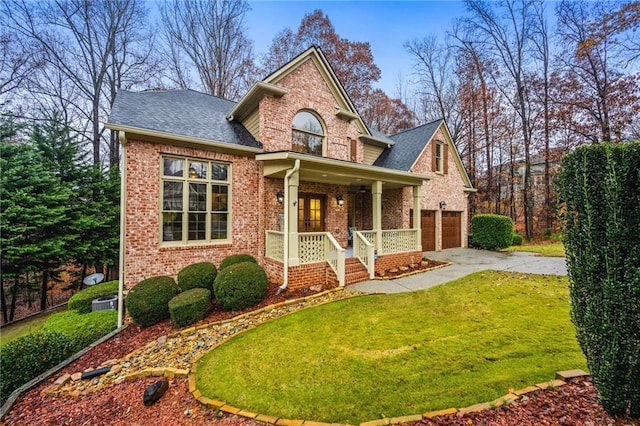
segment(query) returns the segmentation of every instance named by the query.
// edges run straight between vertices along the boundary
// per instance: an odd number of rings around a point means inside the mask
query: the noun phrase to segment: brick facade
[[[265,231],[270,230],[283,231],[284,206],[276,201],[276,192],[284,190],[283,178],[263,177],[263,163],[255,159],[253,154],[230,154],[204,147],[199,149],[174,140],[146,139],[128,134],[126,146],[125,221],[125,287],[129,288],[145,278],[160,275],[176,276],[181,269],[194,262],[209,261],[218,265],[228,254],[249,253],[264,267],[271,282],[279,284],[283,283],[283,263],[265,257]],[[231,237],[228,242],[179,245],[166,244],[160,241],[161,158],[163,154],[199,159],[224,161],[231,165]],[[328,84],[311,57],[276,82],[278,86],[289,90],[282,97],[264,96],[259,102],[259,127],[257,139],[262,143],[264,152],[291,151],[292,119],[301,110],[311,111],[320,118],[326,133],[324,156],[333,159],[349,161],[349,140],[356,140],[356,159],[363,160],[363,143],[359,138],[360,130],[355,120],[344,119],[336,115],[338,105],[335,89]],[[322,194],[325,200],[324,229],[332,234],[342,247],[348,247],[347,234],[350,210],[355,212],[354,222],[358,230],[372,230],[372,195],[366,192],[359,192],[349,196],[349,186],[311,182],[300,179],[298,194]],[[431,173],[431,149],[426,149],[414,167],[413,172],[435,175],[433,179],[423,184],[421,208],[437,210],[440,200],[446,200],[447,210],[461,211],[466,225],[467,198],[462,189],[464,185],[452,155],[449,155],[448,175]],[[413,206],[412,187],[382,190],[382,229],[409,228],[409,213]],[[301,288],[319,284],[330,287],[338,285],[337,276],[326,262],[289,267],[289,288]],[[376,272],[418,262],[422,253],[415,252],[379,256],[376,265]],[[338,206],[336,199],[341,194],[345,200],[344,206]],[[439,133],[433,139],[445,141],[445,134]],[[463,226],[463,240],[466,241],[466,226]],[[348,203],[355,203],[352,210]]]
[[[203,261],[210,261],[217,265],[228,255],[238,253],[248,253],[260,260],[264,255],[264,233],[255,232],[256,229],[264,229],[264,203],[259,202],[263,184],[261,177],[261,165],[251,158],[165,144],[160,144],[142,140],[129,139],[125,150],[127,179],[126,184],[125,229],[125,262],[126,278],[125,287],[129,288],[145,278],[161,275],[169,275],[175,277],[182,268],[190,264]],[[162,154],[167,154],[192,158],[224,161],[231,164],[232,195],[231,216],[231,241],[227,243],[198,243],[175,246],[160,243],[160,202],[161,158]]]
[[[448,140],[442,130],[439,129],[416,162],[412,170],[414,173],[432,174],[433,178],[422,185],[421,198],[421,210],[436,210],[436,250],[440,250],[442,246],[442,240],[441,227],[442,215],[439,204],[442,200],[446,202],[446,211],[460,212],[462,225],[461,234],[462,246],[467,247],[467,232],[468,193],[463,191],[464,183],[462,176],[459,171],[453,155],[449,152],[448,159],[447,173],[433,172],[432,167],[432,155],[431,144],[437,141],[444,142]],[[403,212],[407,212],[403,217],[403,227],[409,227],[409,211],[413,208],[412,188],[405,188],[403,192]]]

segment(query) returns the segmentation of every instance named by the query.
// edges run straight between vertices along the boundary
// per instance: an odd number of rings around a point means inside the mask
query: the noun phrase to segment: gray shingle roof
[[[219,142],[258,148],[263,147],[240,123],[227,121],[226,115],[235,106],[235,102],[191,90],[179,90],[136,92],[120,90],[117,95],[108,120],[108,124],[120,125]]]
[[[373,164],[377,166],[404,171],[409,171],[411,167],[417,159],[428,142],[441,124],[443,120],[441,119],[412,129],[404,131],[389,137],[396,144],[389,148],[386,148]]]

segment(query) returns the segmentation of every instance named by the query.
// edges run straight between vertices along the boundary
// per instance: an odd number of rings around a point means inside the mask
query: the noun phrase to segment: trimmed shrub
[[[168,305],[169,301],[179,293],[179,289],[174,279],[168,276],[159,276],[146,279],[135,285],[129,292],[125,300],[126,307],[133,320],[142,327],[147,327],[158,323],[170,317]]]
[[[513,236],[513,223],[511,218],[502,215],[488,214],[477,214],[471,220],[471,231],[473,242],[473,246],[479,248],[490,250],[498,250],[506,248],[512,244]]]
[[[244,262],[234,264],[223,269],[221,269],[214,283],[214,293],[216,298],[222,309],[229,311],[238,311],[255,305],[264,299],[268,286],[268,279],[264,270],[258,264],[251,262]]]
[[[23,336],[12,341],[0,347],[0,370],[2,374],[2,380],[0,380],[0,403],[3,404],[8,399],[12,392],[37,376],[56,366],[74,353],[72,340],[62,333],[51,331],[40,331],[40,332]]]
[[[68,309],[77,311],[79,313],[88,313],[92,312],[92,301],[98,298],[113,295],[118,295],[119,288],[118,287],[119,281],[110,281],[103,283],[94,285],[82,290],[75,294],[68,300],[67,307]]]
[[[512,244],[510,244],[516,246],[522,245],[523,241],[523,237],[520,235],[516,233],[513,233],[512,238]]]
[[[210,310],[211,304],[211,291],[204,288],[195,288],[183,292],[171,299],[168,304],[171,319],[174,324],[181,327],[190,325],[204,318]]]
[[[570,286],[572,320],[576,327],[576,335],[597,388],[603,408],[612,415],[628,415],[640,418],[640,292],[640,142],[625,144],[615,145],[608,143],[580,147],[564,158],[558,189],[560,201],[564,204],[561,212],[564,225],[564,243]]]
[[[213,289],[213,283],[217,274],[216,266],[212,263],[208,262],[202,262],[198,263],[192,264],[184,268],[178,273],[177,280],[178,285],[183,292],[195,288],[203,288],[212,291]]]
[[[110,310],[91,312],[87,314],[81,314],[77,311],[73,310],[66,310],[68,311],[52,314],[45,322],[43,326],[43,331],[54,331],[62,333],[71,339],[73,343],[73,351],[76,352],[85,348],[94,342],[117,328],[117,320],[118,312],[114,310]]]
[[[252,262],[257,264],[257,260],[252,256],[248,254],[237,254],[226,257],[220,264],[219,267],[219,271],[225,268],[234,264],[245,262]]]

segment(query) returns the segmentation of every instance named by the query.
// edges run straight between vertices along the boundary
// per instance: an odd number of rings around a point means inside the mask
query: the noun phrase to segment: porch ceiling
[[[295,160],[300,160],[300,181],[324,183],[347,186],[358,188],[363,185],[367,186],[376,181],[382,181],[386,189],[402,188],[406,186],[421,185],[423,181],[431,179],[431,176],[383,168],[375,166],[286,151],[261,154],[256,155],[256,160],[264,162],[264,169],[263,173],[264,177],[283,178],[288,170],[293,168]]]

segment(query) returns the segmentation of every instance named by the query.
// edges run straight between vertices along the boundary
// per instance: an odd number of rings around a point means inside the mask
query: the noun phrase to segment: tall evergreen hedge
[[[512,244],[514,231],[513,230],[513,223],[511,218],[506,216],[494,214],[478,214],[472,217],[470,230],[472,243],[474,247],[490,250],[498,250],[506,248]]]
[[[564,242],[570,282],[571,312],[579,343],[586,357],[591,374],[599,392],[602,406],[611,414],[627,414],[640,418],[640,142],[620,145],[604,144],[581,147],[564,158],[559,187],[565,230]]]

